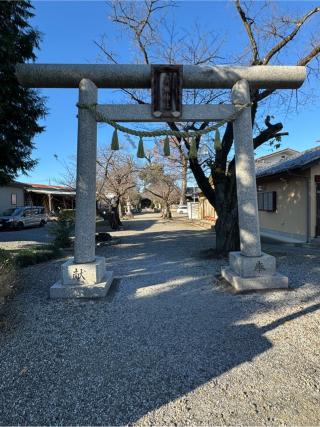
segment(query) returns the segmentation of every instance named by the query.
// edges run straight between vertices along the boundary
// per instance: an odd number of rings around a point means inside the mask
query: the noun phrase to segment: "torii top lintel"
[[[17,78],[23,86],[37,88],[77,88],[81,79],[86,78],[91,80],[100,88],[151,88],[151,65],[117,64],[17,64],[16,69]],[[256,66],[246,67],[195,65],[183,65],[183,88],[189,89],[232,88],[235,83],[242,79],[246,79],[252,88],[278,89],[297,89],[302,85],[306,77],[306,68],[302,66]]]

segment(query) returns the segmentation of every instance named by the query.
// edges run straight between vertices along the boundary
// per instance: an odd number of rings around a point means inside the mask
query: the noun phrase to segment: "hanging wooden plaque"
[[[182,65],[151,65],[151,92],[152,102],[151,106],[152,110],[152,115],[157,118],[166,118],[177,119],[181,116],[182,110],[182,87],[183,69]]]

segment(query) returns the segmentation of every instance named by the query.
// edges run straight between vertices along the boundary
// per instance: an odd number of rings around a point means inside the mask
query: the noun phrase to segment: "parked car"
[[[40,206],[26,206],[22,207],[19,207],[7,209],[0,217],[0,229],[23,229],[24,227],[39,226],[44,226],[47,222],[47,215],[45,214],[44,207]]]
[[[177,209],[177,213],[180,214],[188,214],[188,210],[187,205],[180,205]]]
[[[139,208],[131,208],[131,212],[134,214],[141,213],[141,209]]]

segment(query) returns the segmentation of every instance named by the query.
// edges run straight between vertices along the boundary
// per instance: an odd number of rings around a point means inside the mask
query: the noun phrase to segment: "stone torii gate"
[[[91,297],[104,297],[108,291],[113,277],[113,272],[106,271],[105,258],[95,256],[96,177],[97,123],[99,115],[79,107],[78,116],[77,176],[74,257],[62,265],[62,279],[50,288],[50,298]],[[250,88],[277,89],[295,89],[301,86],[306,76],[305,67],[295,66],[264,66],[242,67],[220,66],[201,66],[183,65],[182,88],[228,88],[232,90],[232,105],[183,105],[179,119],[158,118],[151,114],[151,105],[96,105],[96,112],[101,113],[110,120],[122,122],[191,121],[215,121],[226,120],[237,112],[239,105],[247,105],[250,101]],[[258,209],[252,131],[251,110],[249,106],[240,110],[233,123],[234,135],[238,205],[241,251],[229,253],[229,266],[222,269],[222,276],[238,290],[249,290],[288,287],[288,278],[276,273],[276,261],[274,257],[261,252]],[[61,64],[17,64],[16,75],[21,85],[34,88],[79,88],[79,104],[86,105],[97,104],[97,88],[151,88],[151,65],[129,65],[111,64],[107,65]]]

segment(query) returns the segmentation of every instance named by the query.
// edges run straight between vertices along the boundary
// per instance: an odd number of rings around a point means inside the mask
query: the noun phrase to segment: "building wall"
[[[320,175],[320,161],[298,176],[285,174],[280,178],[279,176],[267,178],[261,178],[257,180],[257,187],[263,191],[277,191],[277,208],[275,212],[259,211],[259,218],[261,231],[276,233],[281,237],[289,237],[305,241],[316,236],[316,190],[315,175]],[[205,197],[201,196],[199,199],[199,218],[216,220],[216,212]],[[308,188],[309,190],[309,206],[308,203]],[[308,228],[308,214],[309,216],[309,231]]]
[[[310,221],[311,237],[315,237],[316,229],[316,190],[315,175],[320,175],[320,163],[319,161],[316,165],[312,166],[310,174]]]
[[[213,207],[205,197],[201,196],[199,198],[199,219],[209,220],[215,222],[217,217],[215,209]]]
[[[4,187],[0,187],[0,213],[9,208],[12,208],[16,206],[23,206],[24,204],[24,192],[23,188],[12,186],[2,186]],[[17,201],[16,205],[12,205],[11,202],[11,195],[16,193],[17,198],[16,202]]]
[[[188,201],[187,204],[188,214],[188,218],[191,219],[201,219],[199,208],[199,202],[192,202]]]
[[[255,160],[257,165],[262,166],[270,166],[281,161],[284,161],[288,159],[298,153],[297,151],[289,149],[285,149],[278,152],[276,152],[267,156],[263,156]]]
[[[259,211],[260,227],[262,231],[268,231],[277,232],[280,236],[296,238],[307,241],[307,179],[303,176],[300,177],[284,175],[282,178],[277,177],[258,181],[258,187],[265,191],[277,191],[277,208],[275,212],[271,212]]]
[[[74,209],[75,205],[75,195],[60,195],[53,192],[51,194],[51,211],[57,211],[59,207],[59,209]],[[45,193],[37,193],[30,191],[26,192],[26,202],[28,205],[39,206],[43,206],[46,213],[50,213],[49,202],[49,194]]]

